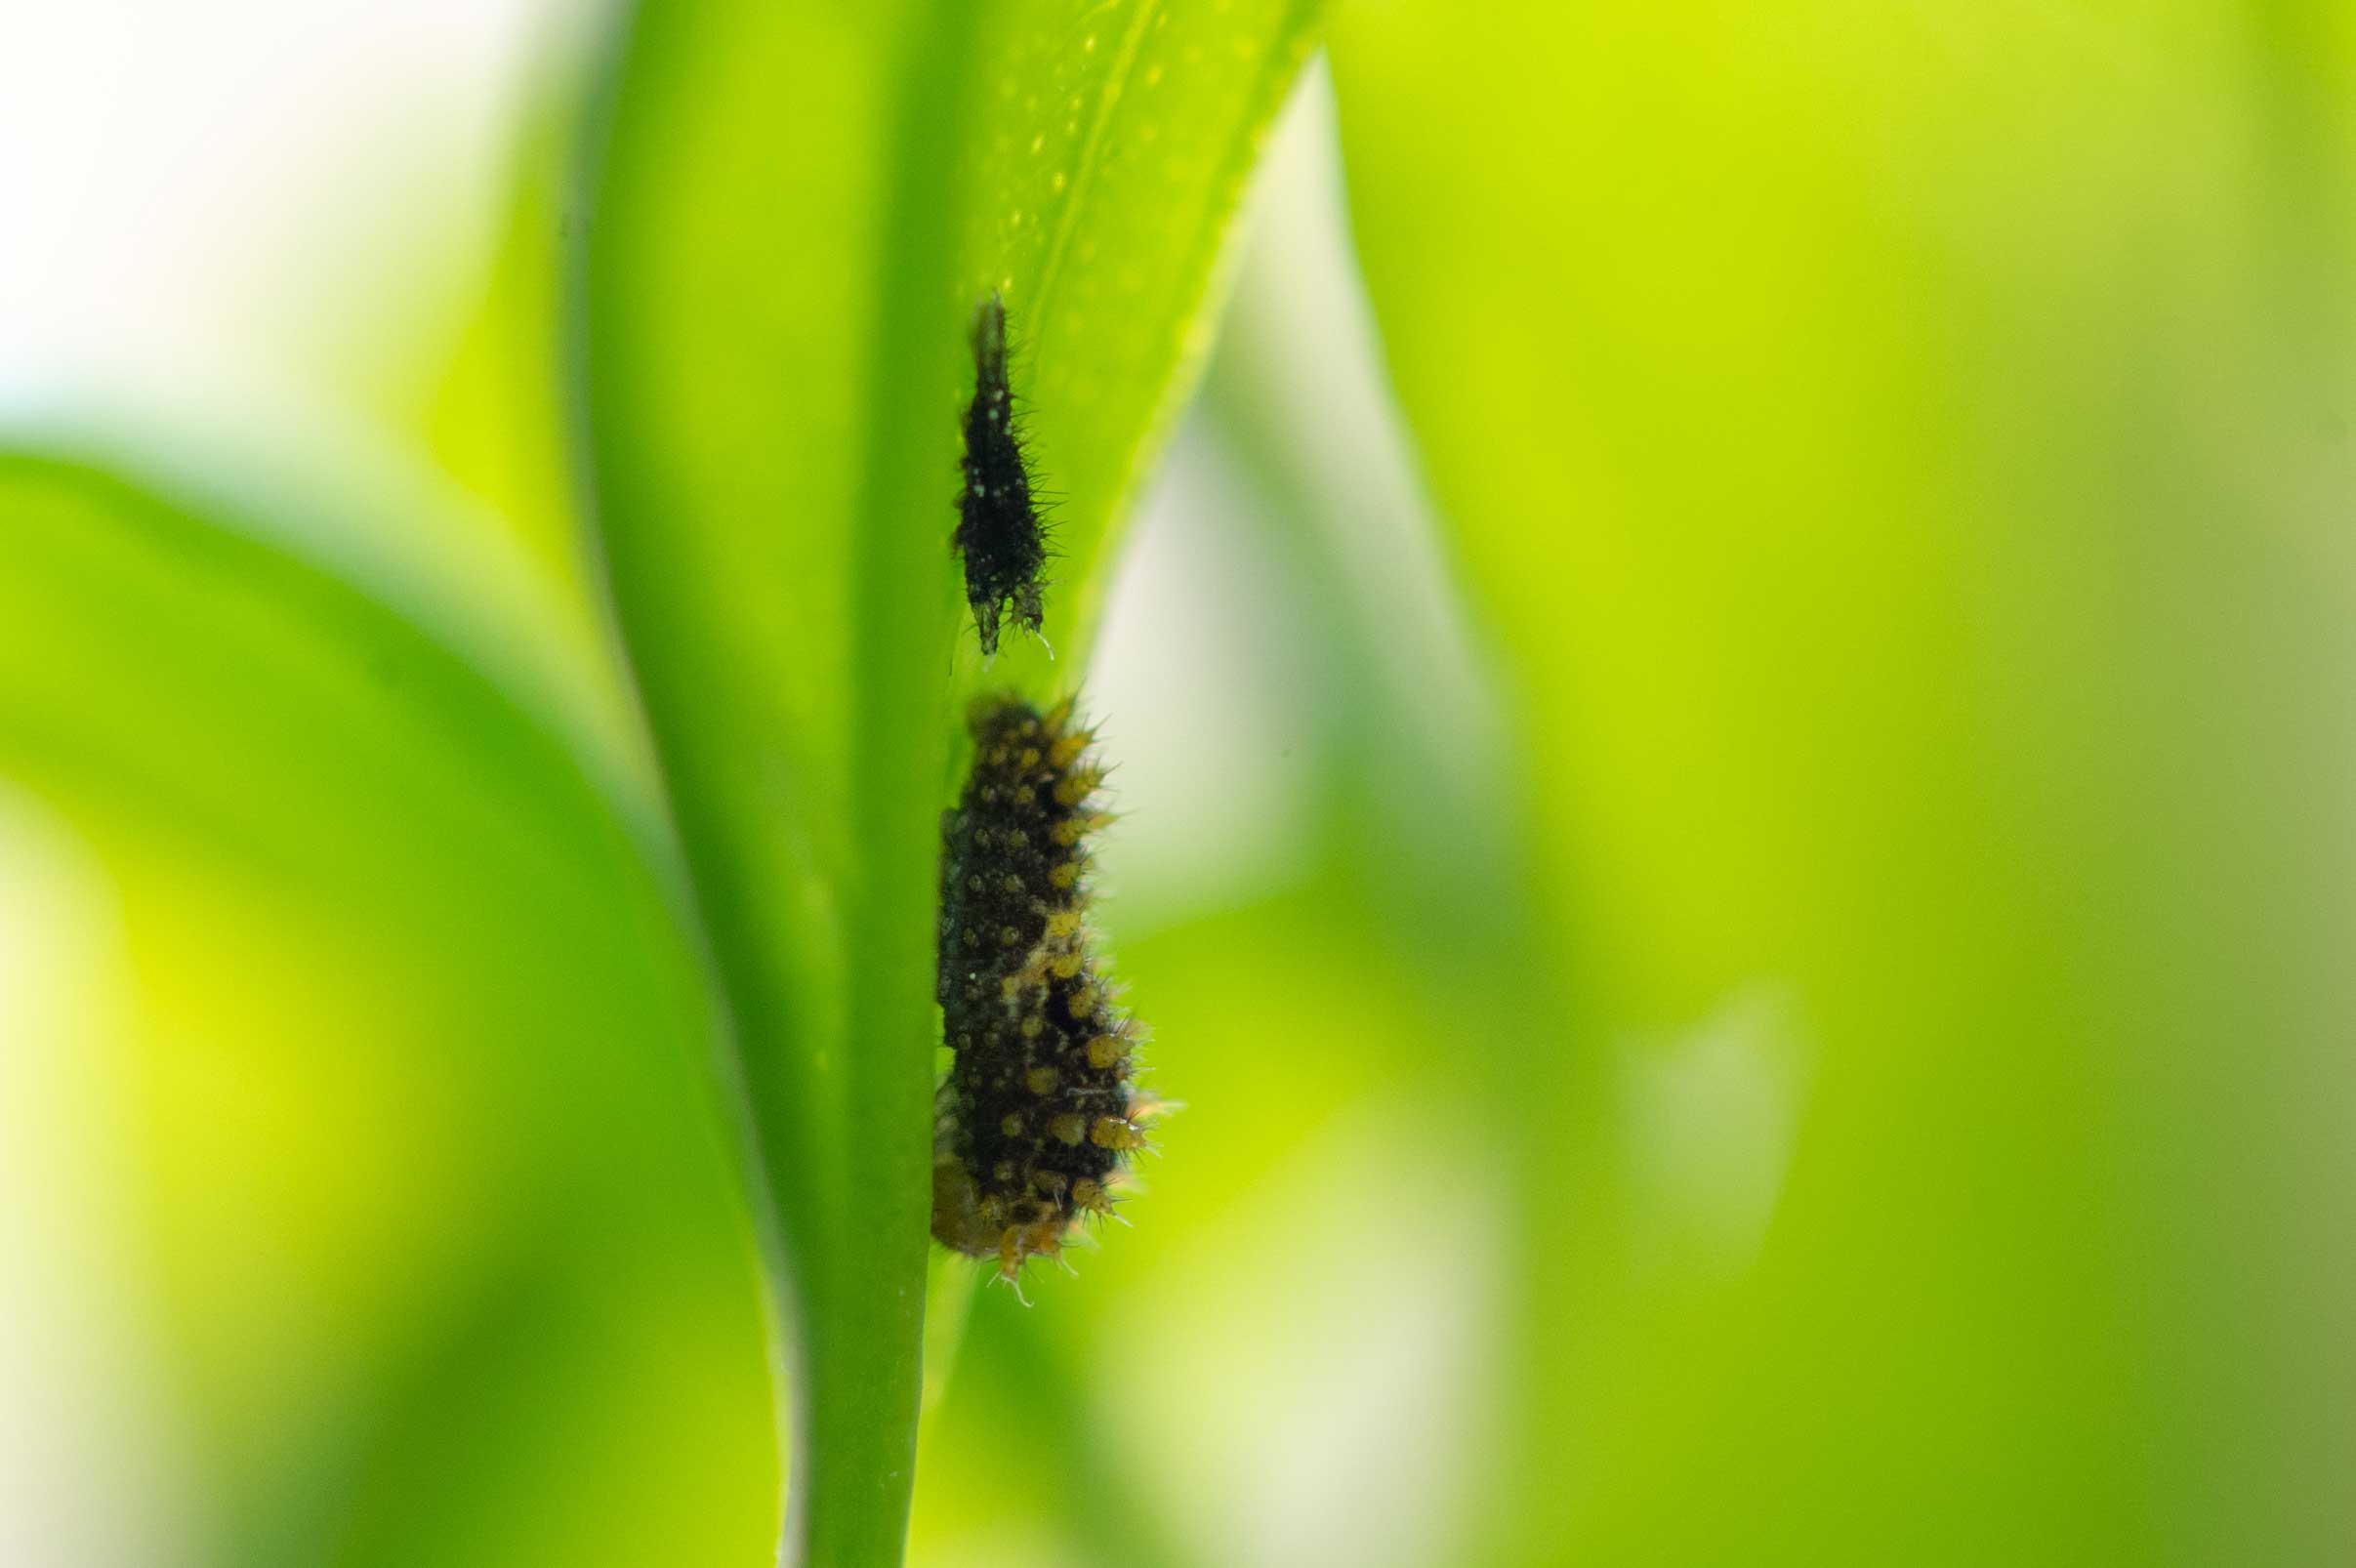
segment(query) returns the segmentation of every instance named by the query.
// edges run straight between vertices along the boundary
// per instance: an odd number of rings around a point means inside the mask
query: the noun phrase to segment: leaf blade
[[[19,445],[0,455],[0,526],[12,565],[0,593],[0,775],[36,798],[96,860],[119,928],[118,1025],[90,1025],[119,1117],[90,1152],[143,1198],[129,1221],[161,1314],[149,1332],[173,1374],[154,1393],[190,1436],[185,1465],[206,1510],[188,1524],[227,1560],[499,1560],[500,1543],[595,1539],[617,1560],[661,1561],[685,1539],[722,1552],[758,1542],[770,1521],[740,1481],[763,1466],[758,1319],[740,1256],[741,1217],[696,1073],[707,1020],[642,809],[578,725],[486,676],[372,595],[220,512],[79,456]],[[696,1436],[646,1437],[688,1419]]]
[[[1081,251],[1117,214],[1157,240],[1128,259],[1154,303],[1121,332],[1076,333],[1055,353],[1066,377],[1032,389],[1043,447],[1091,490],[1067,536],[1081,567],[1051,600],[1057,627],[1083,624],[1107,527],[1170,397],[1257,135],[1299,56],[1313,7],[1240,7],[1221,64],[1201,69],[1203,125],[1168,119],[1156,129],[1218,149],[1175,186],[1113,173],[1123,94],[1077,20],[1120,7],[896,5],[866,10],[741,4],[642,10],[619,65],[578,299],[599,525],[615,602],[666,770],[708,933],[728,988],[772,1196],[792,1245],[801,1424],[791,1548],[814,1562],[895,1560],[906,1525],[930,1199],[933,878],[959,686],[977,683],[949,540],[968,312],[997,278],[1027,286],[1044,253],[1008,242],[1024,190],[976,147],[1025,144],[1066,119],[1068,93],[1002,112],[994,95],[1008,68],[1069,66],[1097,106],[1100,175],[1058,221],[1067,236],[1055,293],[1072,300],[1111,263]],[[1120,392],[1056,434],[1049,405],[1095,373]],[[1068,680],[1028,650],[994,673],[1016,683]],[[1145,37],[1173,12],[1139,5],[1129,69],[1152,58]],[[1166,47],[1206,57],[1190,12]]]

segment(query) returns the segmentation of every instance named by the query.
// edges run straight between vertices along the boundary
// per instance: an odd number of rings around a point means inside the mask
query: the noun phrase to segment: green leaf
[[[100,1007],[72,1011],[54,1048],[95,1086],[80,1157],[100,1166],[77,1219],[94,1239],[128,1225],[147,1341],[125,1364],[171,1369],[145,1391],[193,1511],[169,1548],[238,1563],[749,1560],[772,1528],[757,1296],[740,1246],[744,1221],[699,1071],[711,1030],[699,971],[674,914],[668,854],[629,768],[547,676],[526,674],[502,646],[522,625],[447,587],[398,611],[273,536],[355,539],[364,525],[330,513],[267,523],[208,486],[137,484],[76,455],[0,452],[0,769],[90,882],[48,907],[52,922],[85,930]]]
[[[1217,15],[1151,4],[737,4],[642,7],[618,59],[579,299],[598,511],[614,600],[670,788],[705,928],[727,996],[790,1282],[798,1436],[791,1548],[816,1564],[895,1561],[906,1523],[925,1288],[934,1020],[930,976],[937,825],[959,724],[952,689],[987,679],[1044,691],[1073,681],[1112,520],[1133,489],[1200,350],[1214,264],[1260,137],[1305,50],[1311,4],[1234,4]],[[1066,663],[1028,646],[980,673],[950,546],[970,312],[992,288],[1005,296],[1044,484],[1063,494],[1048,632]]]
[[[2350,580],[2344,568],[2351,237],[2333,205],[2353,175],[2348,29],[2316,8],[1485,7],[1369,0],[1334,40],[1354,218],[1396,383],[1500,650],[1527,768],[1532,854],[1555,898],[1542,952],[1558,987],[1553,1040],[1533,1041],[1498,1123],[1524,1140],[1534,1301],[1508,1355],[1520,1421],[1489,1508],[1507,1560],[2314,1560],[2346,1529],[2312,1501],[2356,1436],[2330,1330],[2351,1306],[2347,1282],[2304,1265],[2335,1134],[2303,1108],[2341,1080],[2349,854],[2314,801],[2344,798]],[[1625,1092],[1681,1060],[1796,1063],[1795,1102],[1745,1101],[1776,1158],[1741,1190],[1700,1190],[1690,1145],[1654,1146]],[[1775,1020],[1695,1059],[1672,1043],[1716,1016]],[[2296,1324],[2251,1281],[2296,1281]]]

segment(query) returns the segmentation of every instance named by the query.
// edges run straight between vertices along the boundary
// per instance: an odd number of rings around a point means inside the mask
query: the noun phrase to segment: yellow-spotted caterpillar
[[[1089,753],[1094,734],[1076,723],[1068,700],[1045,713],[1011,695],[978,699],[969,717],[975,758],[958,805],[944,815],[937,991],[954,1061],[936,1100],[932,1235],[949,1249],[997,1261],[999,1276],[1013,1284],[1031,1255],[1055,1256],[1083,1217],[1110,1214],[1125,1158],[1147,1141],[1140,1126],[1150,1108],[1132,1090],[1137,1025],[1115,1002],[1089,928],[1089,835],[1106,819],[1094,801],[1103,770]]]
[[[960,521],[952,538],[963,558],[969,601],[983,653],[996,652],[1003,611],[1035,635],[1041,630],[1043,575],[1048,551],[1034,493],[1036,484],[1023,449],[1009,378],[1005,310],[995,292],[975,309],[971,331],[976,385],[965,418],[964,486],[960,496]]]

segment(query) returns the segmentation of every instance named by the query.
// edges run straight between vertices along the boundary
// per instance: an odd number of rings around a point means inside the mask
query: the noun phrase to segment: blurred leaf
[[[1144,4],[738,4],[643,7],[615,76],[581,298],[599,516],[617,608],[667,772],[707,933],[727,991],[771,1194],[789,1243],[799,1417],[792,1549],[818,1563],[894,1561],[904,1530],[918,1397],[934,1026],[930,977],[937,827],[958,731],[951,675],[978,683],[950,540],[970,312],[993,287],[1006,297],[1044,483],[1064,495],[1048,636],[1069,650],[1079,643],[1106,533],[1191,365],[1215,258],[1260,134],[1304,51],[1312,4],[1260,2],[1206,13]],[[992,674],[1041,694],[1075,678],[1025,646]]]
[[[506,534],[552,602],[547,634],[599,693],[627,712],[627,674],[611,656],[610,636],[574,472],[565,379],[564,305],[567,256],[583,236],[582,199],[568,179],[590,72],[580,29],[559,27],[514,120],[505,159],[506,202],[478,285],[423,407],[412,415],[415,441],[456,487],[482,505],[475,524]]]
[[[126,1017],[90,1028],[106,1060],[107,1116],[130,1214],[171,1407],[163,1416],[199,1506],[170,1549],[245,1564],[749,1561],[771,1529],[759,1318],[740,1213],[697,1071],[709,1031],[696,967],[672,915],[664,851],[617,762],[536,698],[494,643],[462,660],[417,627],[469,619],[455,599],[397,613],[215,503],[199,508],[67,456],[0,454],[0,767],[96,854],[116,904]]]
[[[561,343],[562,246],[576,222],[562,200],[571,97],[559,96],[522,115],[509,161],[509,195],[482,283],[419,421],[421,441],[439,467],[489,509],[485,519],[509,530],[542,574],[564,590],[564,601],[589,623],[595,586],[583,581],[587,557],[568,467]],[[568,87],[580,71],[561,72]]]
[[[2350,177],[2356,174],[2356,33],[2343,7],[1496,7],[1368,0],[1334,43],[1355,219],[1396,382],[1500,645],[1528,767],[1529,833],[1554,898],[1549,970],[1565,1022],[1521,1060],[1554,1062],[1550,1095],[1520,1083],[1500,1116],[1525,1141],[1533,1302],[1511,1360],[1523,1408],[1490,1547],[1511,1560],[2322,1561],[2349,1537],[2350,1378],[2332,1345],[2351,1304],[2348,1275],[2305,1261],[2352,1209],[2323,1102],[2346,1102],[2349,774]],[[1806,1088],[1788,1169],[1772,1175],[1754,1258],[1655,1258],[1633,1207],[1650,1160],[1620,1066],[1761,987],[1784,996]]]
[[[1069,1315],[1017,1310],[979,1310],[961,1353],[972,1358],[941,1419],[928,1424],[924,1448],[926,1480],[918,1495],[920,1519],[927,1509],[954,1521],[957,1539],[1021,1541],[1027,1561],[1099,1561],[1113,1543],[1122,1562],[1140,1568],[1163,1568],[1182,1561],[1155,1509],[1139,1494],[1137,1478],[1116,1457],[1119,1447],[1101,1420],[1100,1391],[1088,1377],[1094,1359],[1079,1351]],[[1062,1481],[1056,1507],[1043,1508],[1033,1479],[1051,1472]],[[946,1470],[938,1462],[952,1457],[962,1463]]]

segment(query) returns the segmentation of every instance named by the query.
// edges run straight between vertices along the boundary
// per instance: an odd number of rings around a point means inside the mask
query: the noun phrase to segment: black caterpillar
[[[1002,300],[994,292],[975,309],[971,335],[976,386],[965,419],[964,487],[960,496],[961,518],[953,537],[964,561],[968,597],[983,653],[997,651],[1002,611],[1035,634],[1041,631],[1043,573],[1047,557],[1045,531],[1034,501],[1034,477],[1021,447],[1009,383],[1005,314]]]
[[[1139,1125],[1153,1109],[1132,1092],[1136,1023],[1115,1004],[1100,966],[1090,951],[1087,836],[1107,818],[1091,804],[1103,771],[1088,754],[1093,733],[1074,724],[1068,700],[1044,715],[1016,697],[1000,695],[978,699],[968,718],[976,753],[961,801],[944,816],[937,992],[955,1063],[937,1094],[931,1231],[943,1245],[970,1256],[997,1259],[1000,1277],[1013,1284],[1030,1255],[1057,1256],[1074,1225],[1086,1216],[1111,1214],[1112,1188],[1129,1151],[1147,1145]]]

